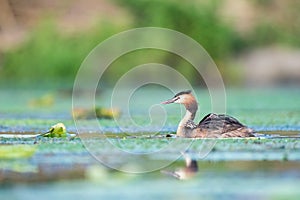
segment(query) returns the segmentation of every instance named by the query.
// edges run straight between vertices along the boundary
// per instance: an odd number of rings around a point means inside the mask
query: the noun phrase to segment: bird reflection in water
[[[183,153],[182,154],[185,160],[185,167],[181,168],[178,169],[174,171],[169,171],[163,170],[160,172],[169,176],[171,176],[180,180],[185,180],[189,179],[193,177],[197,174],[198,170],[198,165],[196,160],[192,158],[191,157],[187,152]]]

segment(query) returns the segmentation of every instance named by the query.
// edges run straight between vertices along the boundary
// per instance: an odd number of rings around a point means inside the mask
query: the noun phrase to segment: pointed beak
[[[163,102],[160,103],[162,104],[169,104],[174,103],[177,99],[178,101],[179,97],[175,97],[173,98]]]

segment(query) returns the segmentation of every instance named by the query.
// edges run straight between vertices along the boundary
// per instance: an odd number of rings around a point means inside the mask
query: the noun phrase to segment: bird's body
[[[196,124],[191,120],[189,120],[185,123],[181,122],[184,126],[179,126],[177,130],[177,136],[183,137],[200,138],[215,138],[238,137],[249,137],[253,136],[253,130],[243,125],[236,119],[230,116],[222,114],[216,114],[212,113],[205,116],[199,123],[200,124]]]
[[[198,109],[198,104],[195,98],[191,93],[191,91],[184,91],[186,92],[181,92],[177,94],[171,99],[167,101],[163,102],[163,104],[176,103],[183,104],[186,109],[186,114],[180,122],[177,129],[177,136],[181,137],[196,138],[217,138],[240,137],[253,137],[254,131],[240,123],[238,120],[230,116],[222,114],[216,114],[212,113],[207,115],[196,125],[193,120],[194,120],[196,113]]]

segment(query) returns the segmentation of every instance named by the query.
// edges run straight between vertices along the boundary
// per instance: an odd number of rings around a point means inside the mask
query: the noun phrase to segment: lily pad
[[[42,134],[43,136],[48,137],[67,137],[67,134],[65,125],[62,123],[58,123],[54,125],[49,129],[49,131],[44,134]]]

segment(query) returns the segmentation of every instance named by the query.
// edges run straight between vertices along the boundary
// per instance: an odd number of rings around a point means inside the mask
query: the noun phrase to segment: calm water
[[[180,180],[159,171],[176,171],[185,167],[185,162],[180,153],[180,144],[189,144],[185,139],[176,143],[176,139],[156,138],[146,138],[145,133],[159,130],[165,133],[174,132],[183,112],[179,106],[173,105],[165,108],[167,113],[166,121],[163,126],[156,125],[161,123],[160,107],[153,107],[149,116],[149,108],[173,95],[167,91],[149,89],[144,91],[140,91],[128,102],[129,111],[135,122],[130,121],[124,109],[124,101],[116,102],[115,106],[122,109],[123,114],[118,121],[104,120],[99,121],[103,131],[110,134],[109,140],[102,139],[102,143],[93,138],[93,134],[99,132],[98,126],[87,119],[79,123],[87,135],[87,139],[83,141],[76,139],[71,140],[54,138],[24,139],[0,139],[1,147],[9,145],[24,145],[15,151],[25,151],[28,146],[34,148],[32,156],[13,159],[0,159],[0,165],[1,199],[38,199],[69,198],[80,199],[84,198],[137,199],[169,198],[176,199],[222,198],[269,199],[297,199],[300,195],[298,188],[300,181],[300,120],[300,94],[297,89],[257,90],[248,91],[238,90],[227,90],[226,112],[236,117],[241,121],[258,131],[263,137],[254,141],[245,139],[216,141],[208,155],[201,157],[199,152],[203,152],[202,147],[210,143],[206,141],[193,141],[190,147],[189,155],[198,162],[199,171],[187,180]],[[67,126],[68,132],[75,133],[77,129],[71,116],[72,99],[68,91],[51,91],[8,90],[0,92],[0,134],[35,134],[47,131],[50,126],[58,122],[62,122]],[[163,167],[152,172],[138,174],[126,173],[111,169],[99,162],[89,153],[84,145],[89,141],[96,144],[103,159],[107,162],[122,169],[133,169],[138,171],[147,168]],[[197,121],[211,110],[210,99],[207,91],[199,91],[198,95],[201,110],[197,117]],[[102,92],[96,98],[96,104],[100,106],[110,106],[110,92]],[[126,156],[111,148],[110,143],[122,150],[136,154],[140,152],[144,154],[137,159]],[[130,134],[141,135],[141,139],[123,138],[122,134],[124,130]],[[50,95],[50,105],[47,99]],[[45,97],[47,102],[42,102]],[[173,148],[165,150],[169,146]]]

